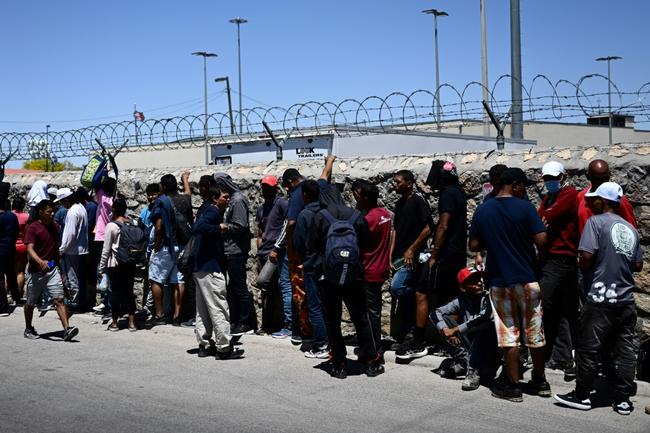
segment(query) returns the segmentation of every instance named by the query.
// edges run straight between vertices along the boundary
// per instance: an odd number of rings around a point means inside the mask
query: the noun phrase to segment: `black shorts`
[[[444,256],[440,258],[433,267],[429,268],[428,264],[424,264],[419,283],[416,290],[420,294],[433,295],[437,301],[433,304],[438,305],[444,304],[459,295],[459,286],[457,280],[457,275],[460,270],[467,266],[467,259],[465,255],[455,255],[453,256]]]

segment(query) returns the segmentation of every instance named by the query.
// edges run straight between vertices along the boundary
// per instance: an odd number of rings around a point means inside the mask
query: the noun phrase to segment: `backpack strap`
[[[320,212],[326,219],[330,224],[332,224],[338,220],[326,209],[322,209]]]
[[[350,225],[354,226],[354,224],[360,215],[360,212],[356,209],[355,209],[351,216],[347,219],[347,221]]]

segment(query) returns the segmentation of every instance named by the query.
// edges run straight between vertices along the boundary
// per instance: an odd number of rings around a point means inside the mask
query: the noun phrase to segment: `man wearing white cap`
[[[575,341],[578,324],[579,298],[577,278],[577,248],[578,244],[577,223],[577,190],[568,184],[565,168],[559,161],[549,161],[542,167],[542,176],[547,193],[544,197],[538,209],[538,213],[547,227],[547,243],[540,253],[542,272],[540,282],[544,312],[543,319],[546,342],[546,360],[549,366],[564,370],[567,377],[572,379],[575,374],[570,341],[562,341],[567,329],[559,327],[564,318],[568,323],[572,341]]]
[[[66,199],[72,195],[71,189],[66,187],[58,189],[52,187],[48,189],[48,195],[53,195],[54,197],[52,200],[57,207],[54,216],[54,220],[60,227],[61,231],[63,231],[65,226],[65,222],[67,214],[68,209],[63,205],[62,200]]]
[[[576,350],[577,377],[575,390],[567,394],[554,396],[561,404],[586,411],[592,408],[590,396],[598,370],[597,362],[604,341],[612,348],[617,371],[612,407],[620,415],[628,415],[634,409],[629,399],[633,391],[634,383],[636,345],[635,330],[637,319],[633,292],[635,284],[632,272],[640,272],[643,265],[639,234],[635,228],[616,213],[622,201],[623,191],[617,183],[604,182],[594,191],[585,194],[587,206],[595,214],[588,219],[579,243],[579,267],[589,275],[587,298],[581,313],[579,337]]]

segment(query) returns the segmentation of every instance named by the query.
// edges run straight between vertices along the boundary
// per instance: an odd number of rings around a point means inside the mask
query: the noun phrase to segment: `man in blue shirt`
[[[469,232],[469,249],[474,252],[487,250],[487,276],[494,313],[498,344],[504,350],[506,379],[501,381],[492,389],[493,396],[516,402],[522,402],[522,390],[519,384],[519,352],[520,336],[530,349],[533,365],[532,379],[529,384],[536,394],[543,397],[551,397],[550,386],[544,376],[544,351],[545,341],[542,320],[541,294],[536,275],[537,262],[535,247],[540,251],[546,242],[546,229],[532,204],[525,200],[527,177],[520,168],[509,168],[501,174],[501,188],[496,196],[480,205],[474,214]]]
[[[228,206],[229,194],[215,186],[209,188],[209,200],[204,201],[199,212],[199,216],[193,228],[193,234],[196,238],[194,257],[193,277],[196,284],[196,304],[197,312],[195,324],[195,332],[199,347],[198,357],[208,356],[213,345],[216,346],[216,359],[231,359],[240,358],[245,351],[233,347],[232,340],[225,274],[226,259],[221,231],[222,216]]]

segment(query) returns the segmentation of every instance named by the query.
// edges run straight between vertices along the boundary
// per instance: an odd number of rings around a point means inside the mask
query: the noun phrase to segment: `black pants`
[[[247,274],[246,265],[247,255],[241,255],[227,255],[227,261],[228,267],[227,271],[228,277],[228,298],[232,325],[247,325],[254,329],[258,327],[253,298],[247,287]]]
[[[637,319],[635,305],[631,303],[614,307],[598,305],[588,301],[583,307],[580,317],[580,329],[576,352],[577,373],[576,390],[579,395],[588,395],[593,388],[593,383],[598,371],[597,363],[603,344],[611,343],[611,349],[617,368],[617,372],[614,395],[616,402],[628,399],[632,392],[634,385],[635,364],[636,353],[635,330]]]
[[[540,285],[542,297],[544,331],[546,339],[546,360],[551,359],[560,329],[562,319],[566,319],[571,337],[571,341],[577,341],[579,305],[578,283],[577,279],[578,272],[576,258],[569,256],[560,256],[556,255],[546,259],[542,268],[542,276],[540,280]],[[571,346],[566,344],[559,345],[558,349],[563,348],[562,353],[556,353],[556,357],[564,361],[572,360],[571,351]]]
[[[284,327],[284,317],[283,302],[279,286],[279,267],[277,267],[268,286],[260,289],[260,295],[262,307],[261,329],[268,333],[276,332]],[[268,260],[268,256],[261,257],[257,256],[258,265],[258,269],[261,270]]]
[[[7,289],[11,294],[12,298],[14,302],[18,302],[21,297],[18,288],[17,276],[15,270],[15,256],[11,253],[7,255],[0,255],[0,311],[6,310],[8,308],[7,295]],[[7,285],[5,288],[5,277]]]
[[[467,259],[465,255],[462,255],[453,255],[440,257],[434,266],[430,268],[426,262],[423,266],[423,270],[421,274],[417,292],[422,293],[427,295],[429,299],[429,306],[436,307],[446,304],[459,295],[459,286],[457,280],[457,275],[460,270],[467,266]]]
[[[121,264],[114,268],[108,268],[107,272],[112,289],[112,316],[115,321],[124,314],[135,315],[136,307],[134,289],[135,265]]]
[[[347,353],[341,329],[342,303],[345,303],[356,331],[360,349],[360,359],[367,361],[375,359],[378,353],[376,345],[372,335],[370,322],[367,310],[363,281],[359,281],[347,286],[334,285],[324,280],[319,282],[319,286],[331,353],[333,363],[338,364],[345,362]]]
[[[364,285],[365,289],[366,303],[372,336],[377,348],[380,349],[381,341],[381,324],[382,302],[382,295],[381,290],[384,283],[378,282],[365,282]]]

